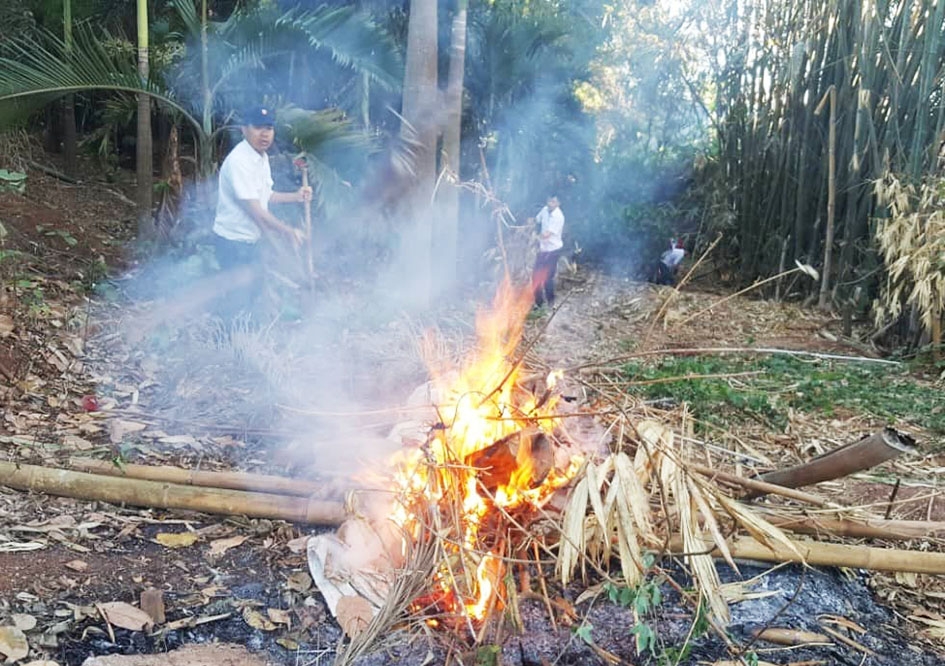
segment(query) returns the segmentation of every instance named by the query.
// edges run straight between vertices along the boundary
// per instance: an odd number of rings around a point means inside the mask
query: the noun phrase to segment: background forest
[[[819,269],[820,281],[772,281],[770,292],[874,320],[877,333],[909,347],[940,346],[945,293],[945,185],[942,170],[945,135],[945,4],[931,0],[855,2],[742,0],[700,1],[475,0],[333,3],[262,0],[8,0],[0,5],[0,126],[43,136],[48,151],[61,153],[66,174],[136,168],[138,187],[138,236],[168,246],[186,246],[206,230],[216,168],[233,142],[233,111],[260,98],[280,109],[281,177],[293,180],[292,158],[304,152],[316,190],[321,255],[347,271],[363,270],[409,241],[429,296],[483,272],[498,229],[515,230],[555,192],[568,218],[566,245],[582,262],[627,276],[642,277],[671,236],[681,236],[695,255],[720,238],[710,257],[711,280],[743,286],[805,263]]]

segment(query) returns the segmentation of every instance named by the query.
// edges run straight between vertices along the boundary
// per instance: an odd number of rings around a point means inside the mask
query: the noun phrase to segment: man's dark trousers
[[[555,278],[558,262],[562,249],[549,252],[539,252],[537,256],[533,271],[532,284],[535,306],[542,307],[547,300],[549,307],[553,307],[555,298]]]

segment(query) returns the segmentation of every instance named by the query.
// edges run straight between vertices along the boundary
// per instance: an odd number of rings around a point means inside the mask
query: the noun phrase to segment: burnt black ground
[[[848,579],[840,570],[808,568],[792,565],[778,569],[761,579],[753,591],[775,591],[772,596],[733,604],[729,634],[735,643],[756,654],[761,660],[777,663],[812,661],[830,665],[871,666],[935,666],[945,662],[941,654],[913,641],[904,622],[888,609],[878,604],[863,577]],[[668,584],[663,586],[665,597],[659,609],[645,620],[659,638],[660,645],[655,652],[637,656],[632,631],[634,620],[631,610],[602,598],[576,607],[585,617],[593,643],[630,664],[675,664],[686,666],[735,658],[719,637],[710,632],[692,640],[689,655],[677,662],[673,650],[684,645],[691,626],[691,611],[679,605],[679,597]],[[529,599],[520,604],[525,633],[507,638],[501,647],[501,666],[567,666],[608,664],[572,628],[551,626],[544,603]],[[817,618],[824,615],[840,616],[865,628],[867,633],[849,636],[877,654],[873,656],[839,643],[829,646],[786,649],[759,641],[751,643],[753,632],[767,626],[823,633]],[[444,663],[445,652],[439,652],[430,662],[430,643],[420,641],[369,655],[357,661],[357,666],[379,666],[395,663],[401,666]],[[722,581],[747,580],[768,570],[751,564],[740,565],[741,577],[721,566]],[[496,663],[480,655],[467,663],[483,664]],[[830,627],[845,633],[841,627]]]

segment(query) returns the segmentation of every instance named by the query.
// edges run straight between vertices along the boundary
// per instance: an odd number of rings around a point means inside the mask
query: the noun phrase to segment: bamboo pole
[[[157,466],[130,464],[117,465],[110,461],[97,460],[86,458],[69,458],[69,466],[72,470],[102,475],[154,481],[184,485],[248,491],[255,491],[306,497],[325,495],[326,484],[299,479],[292,479],[274,475],[267,475],[237,472],[198,471],[169,466]]]
[[[887,427],[853,443],[847,444],[802,464],[785,469],[773,471],[760,476],[759,480],[768,483],[790,488],[796,488],[844,477],[870,468],[897,457],[903,453],[913,453],[916,449],[914,439],[891,428]],[[765,494],[758,490],[751,490],[744,498],[749,499]]]
[[[113,477],[39,466],[0,462],[0,485],[16,489],[78,499],[102,501],[117,504],[126,503],[136,506],[199,511],[208,513],[278,519],[304,524],[339,525],[346,516],[343,503],[301,498],[275,494],[189,486],[145,480]]]
[[[945,574],[945,553],[926,552],[806,541],[792,541],[797,552],[778,542],[769,547],[749,537],[740,537],[728,542],[728,547],[733,558],[775,562],[799,562],[814,566],[829,566],[866,569],[870,570],[935,574]],[[679,555],[685,552],[681,538],[676,537],[670,541],[670,550]],[[721,553],[711,545],[707,545],[713,557],[721,557]]]
[[[837,519],[803,516],[765,515],[764,518],[773,525],[782,529],[798,533],[811,534],[825,534],[855,538],[872,538],[892,540],[945,537],[945,522],[874,519],[857,520],[853,519]]]
[[[820,115],[825,104],[829,101],[830,110],[828,136],[828,200],[823,269],[821,275],[821,284],[818,304],[820,308],[826,308],[829,289],[835,227],[836,189],[836,117],[837,95],[836,86],[831,85],[813,114]]]

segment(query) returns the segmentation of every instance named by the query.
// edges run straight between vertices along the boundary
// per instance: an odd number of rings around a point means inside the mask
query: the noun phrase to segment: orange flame
[[[573,460],[568,470],[561,472],[553,467],[536,483],[535,459],[523,437],[515,457],[515,465],[507,479],[501,479],[493,490],[482,483],[483,470],[471,467],[468,461],[474,455],[517,433],[530,432],[552,436],[558,397],[553,391],[561,373],[551,373],[539,390],[525,391],[518,386],[520,365],[512,361],[533,299],[530,290],[514,290],[507,281],[499,290],[490,309],[480,310],[476,318],[477,343],[475,353],[457,370],[432,362],[432,341],[428,340],[424,350],[439,399],[437,410],[443,420],[425,447],[402,452],[395,477],[405,499],[395,507],[392,519],[408,534],[417,535],[421,513],[436,505],[459,507],[443,514],[459,513],[457,531],[450,541],[458,562],[479,561],[474,576],[445,568],[437,573],[437,586],[443,591],[437,604],[452,613],[465,612],[468,617],[481,620],[502,595],[503,553],[504,536],[483,535],[484,525],[495,525],[508,511],[538,503],[567,482],[581,463]],[[457,580],[466,581],[465,589],[459,590]]]

